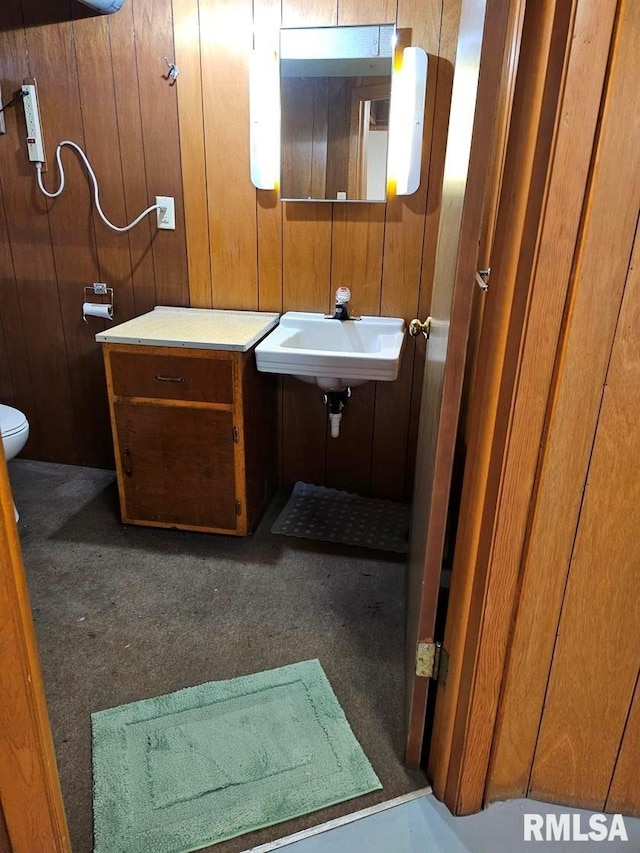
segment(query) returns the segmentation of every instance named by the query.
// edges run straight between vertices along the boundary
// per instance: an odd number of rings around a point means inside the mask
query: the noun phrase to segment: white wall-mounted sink
[[[320,313],[288,312],[280,318],[280,323],[256,348],[257,369],[262,372],[292,375],[304,381],[317,384],[326,391],[338,390],[359,385],[370,380],[389,381],[397,379],[404,340],[404,320],[397,318],[365,316],[357,320],[328,319]]]

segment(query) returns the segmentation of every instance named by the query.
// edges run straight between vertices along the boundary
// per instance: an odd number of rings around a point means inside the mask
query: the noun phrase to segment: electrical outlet
[[[158,229],[175,230],[175,206],[173,197],[156,196],[157,214],[157,225]]]

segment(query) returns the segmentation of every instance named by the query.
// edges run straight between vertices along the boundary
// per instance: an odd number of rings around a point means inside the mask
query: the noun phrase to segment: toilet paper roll
[[[108,320],[113,320],[113,305],[109,304],[85,302],[83,305],[83,318],[89,317],[96,317]]]

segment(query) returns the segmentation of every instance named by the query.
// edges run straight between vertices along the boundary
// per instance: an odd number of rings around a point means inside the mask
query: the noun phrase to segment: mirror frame
[[[395,29],[395,23],[370,26],[344,27],[282,28],[280,34],[294,30],[304,32],[351,31],[394,27],[394,40],[392,62],[389,131],[387,154],[386,197],[378,200],[339,198],[297,198],[281,197],[281,201],[293,201],[360,203],[385,203],[391,195],[410,195],[418,189],[420,180],[422,142],[428,61],[427,55],[421,48],[406,46],[408,31]],[[251,180],[256,188],[270,190],[280,189],[281,143],[280,54],[272,49],[252,51],[250,66],[250,142]]]

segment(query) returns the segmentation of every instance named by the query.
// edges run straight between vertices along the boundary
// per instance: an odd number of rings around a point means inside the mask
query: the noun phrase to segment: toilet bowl
[[[25,415],[20,411],[12,407],[0,404],[0,430],[5,454],[7,461],[11,460],[23,449],[29,436],[29,424]],[[16,522],[19,516],[14,502],[14,510]]]

